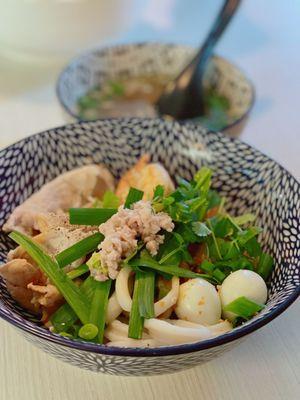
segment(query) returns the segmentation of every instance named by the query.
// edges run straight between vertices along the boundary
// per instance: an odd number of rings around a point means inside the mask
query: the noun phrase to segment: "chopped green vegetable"
[[[193,232],[199,237],[204,238],[202,237],[206,237],[212,234],[212,231],[207,227],[205,223],[197,221],[195,222],[193,222],[192,225]]]
[[[96,326],[98,330],[97,336],[97,340],[99,343],[103,343],[103,339],[105,324],[106,315],[108,300],[109,295],[112,281],[110,279],[103,282],[101,282],[94,280],[93,287],[94,285],[94,292],[90,312],[90,322]]]
[[[87,299],[80,290],[64,272],[60,268],[56,262],[52,260],[50,256],[45,253],[41,246],[31,240],[31,239],[19,232],[14,232],[9,235],[14,241],[24,248],[24,250],[28,253],[57,288],[75,312],[83,324],[87,323],[89,320],[89,305]]]
[[[68,272],[67,271],[67,276],[72,280],[81,276],[84,274],[89,271],[89,266],[88,268],[87,264],[82,264],[76,268]]]
[[[118,196],[113,192],[111,191],[106,191],[104,194],[102,201],[102,207],[105,208],[118,208],[120,205],[120,200]]]
[[[64,331],[68,331],[72,325],[76,322],[78,318],[76,314],[73,310],[68,303],[64,303],[51,317],[51,322],[54,327],[56,333],[60,333]]]
[[[154,199],[157,198],[162,198],[164,195],[164,187],[161,185],[157,185],[155,189],[154,188],[154,193],[153,197]]]
[[[257,268],[257,273],[262,276],[263,280],[267,280],[272,271],[274,264],[274,260],[270,255],[266,253],[262,253],[260,257],[259,262]]]
[[[141,200],[142,200],[144,194],[145,193],[135,188],[133,188],[131,187],[125,201],[124,207],[126,208],[130,208],[132,204]]]
[[[100,254],[99,252],[94,252],[91,257],[86,263],[90,271],[94,271],[92,270],[98,271],[102,274],[106,276],[108,275],[108,268],[101,263]]]
[[[99,225],[105,222],[113,215],[118,211],[114,208],[72,208],[69,210],[70,220],[70,224],[81,225]]]
[[[78,319],[78,317],[68,303],[64,303],[51,317],[50,320],[55,329],[55,332],[59,333],[62,331],[68,331],[75,324]],[[94,278],[89,277],[81,284],[80,289],[87,298],[89,303],[92,299],[93,293],[93,287]]]
[[[257,236],[262,231],[260,228],[256,227],[253,226],[246,230],[238,233],[237,238],[238,243],[242,246],[246,244],[249,240]]]
[[[87,323],[81,327],[78,333],[79,337],[86,340],[91,340],[95,338],[98,334],[98,330],[97,326],[91,323]]]
[[[203,274],[196,273],[188,269],[181,268],[174,265],[168,265],[160,264],[150,256],[148,252],[142,251],[140,257],[133,258],[128,264],[133,268],[148,268],[164,273],[180,277],[189,278],[198,278],[198,277],[209,280],[213,280],[211,276]]]
[[[137,271],[135,277],[134,289],[131,309],[129,321],[128,336],[129,338],[138,339],[142,338],[143,327],[144,323],[144,318],[140,314],[140,309],[139,302],[141,295],[140,291],[142,287],[141,282],[143,272]]]
[[[96,233],[81,240],[63,251],[56,256],[56,260],[60,267],[64,267],[81,258],[85,256],[89,253],[95,250],[104,237],[101,233]]]
[[[254,302],[243,296],[236,299],[224,307],[224,311],[231,312],[244,319],[247,320],[253,316],[258,312],[262,310],[265,306],[263,304],[259,304]]]
[[[139,312],[142,317],[147,318],[154,318],[154,294],[155,276],[155,272],[151,271],[140,272],[140,284],[141,286],[139,292]]]

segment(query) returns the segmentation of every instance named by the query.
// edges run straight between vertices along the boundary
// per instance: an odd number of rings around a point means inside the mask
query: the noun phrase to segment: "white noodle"
[[[171,324],[167,321],[156,319],[149,319],[145,321],[145,326],[149,332],[150,336],[162,344],[167,345],[173,345],[185,343],[195,342],[200,340],[204,340],[213,337],[212,333],[208,327],[200,326],[196,328],[181,327]]]
[[[111,323],[113,321],[121,314],[122,310],[122,309],[117,299],[117,296],[115,291],[112,296],[109,299],[107,308],[106,321],[107,324]]]
[[[160,315],[166,311],[175,304],[176,304],[178,298],[179,290],[179,278],[175,276],[173,276],[172,281],[172,286],[171,290],[167,293],[167,295],[155,303],[154,308],[155,313],[155,317],[159,316]]]
[[[105,330],[104,335],[108,340],[113,341],[125,340],[128,339],[128,328],[129,328],[127,324],[120,322],[122,321],[115,320],[109,324]],[[143,339],[150,339],[150,337],[147,333],[143,333],[142,338]]]
[[[175,326],[191,328],[202,328],[203,326],[207,328],[211,331],[212,335],[215,336],[225,333],[233,329],[232,325],[229,321],[225,320],[213,325],[203,325],[188,321],[182,320],[176,320],[166,319],[166,322],[168,322]]]
[[[116,280],[116,294],[118,302],[123,310],[129,312],[130,312],[132,303],[132,299],[130,295],[128,284],[128,282],[131,272],[131,268],[126,266],[126,267],[121,268]]]
[[[116,282],[116,293],[117,299],[120,305],[124,311],[130,312],[132,304],[132,299],[129,291],[128,282],[130,275],[131,271],[132,271],[130,267],[123,267],[120,271],[117,277]],[[172,287],[166,296],[158,301],[154,305],[155,317],[159,316],[171,307],[177,302],[179,291],[179,278],[174,276],[172,279]]]

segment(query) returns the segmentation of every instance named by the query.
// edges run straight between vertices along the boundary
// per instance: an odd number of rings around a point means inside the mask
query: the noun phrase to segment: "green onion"
[[[68,303],[65,303],[51,316],[50,320],[53,326],[54,326],[55,332],[60,333],[66,331],[68,331],[71,327],[77,320],[78,318],[76,314],[73,310]]]
[[[190,270],[181,268],[174,265],[164,265],[160,264],[155,260],[149,256],[145,257],[136,258],[130,261],[129,265],[134,268],[138,268],[143,267],[152,269],[167,274],[185,278],[203,278],[209,280],[213,280],[211,276],[209,275],[196,273]]]
[[[98,327],[91,323],[87,323],[81,327],[78,333],[79,337],[86,340],[91,340],[95,338],[98,334]]]
[[[118,211],[114,208],[72,208],[69,210],[70,222],[71,224],[80,225],[99,225],[105,222],[113,215]]]
[[[94,292],[90,312],[90,322],[96,326],[98,330],[97,336],[97,340],[99,343],[103,343],[103,338],[105,326],[106,313],[107,309],[109,295],[112,281],[110,279],[102,282],[94,280]]]
[[[55,329],[56,332],[67,331],[73,326],[78,319],[78,317],[68,303],[65,303],[51,316],[50,320]],[[80,288],[81,292],[87,297],[89,303],[92,301],[93,293],[93,288],[94,278],[90,276],[81,284]]]
[[[259,304],[254,302],[243,296],[236,299],[224,307],[224,311],[231,312],[235,314],[239,317],[241,317],[247,320],[260,311],[265,307],[263,304]]]
[[[118,208],[120,204],[120,200],[119,198],[114,192],[110,191],[106,191],[103,196],[102,203],[102,207],[105,208]]]
[[[76,268],[68,272],[67,271],[67,276],[72,280],[81,276],[87,272],[89,271],[89,267],[86,264],[82,264]]]
[[[133,294],[132,305],[130,313],[129,323],[128,336],[130,338],[137,339],[141,339],[142,337],[143,327],[144,323],[144,319],[140,314],[139,300],[141,296],[140,291],[142,287],[141,282],[143,272],[137,271],[135,277],[134,290]]]
[[[144,194],[145,193],[135,188],[133,188],[131,187],[127,196],[124,206],[126,208],[130,208],[132,204],[141,200],[142,200]]]
[[[14,241],[24,248],[25,251],[29,254],[60,292],[75,312],[76,314],[83,324],[89,322],[89,305],[87,299],[80,290],[64,272],[59,268],[58,264],[47,255],[41,247],[26,236],[18,232],[14,232],[9,235]]]
[[[92,235],[81,240],[63,251],[56,256],[56,260],[61,268],[66,266],[77,260],[96,250],[99,244],[103,239],[103,235],[99,233],[96,233]]]
[[[215,234],[214,234],[212,226],[210,220],[208,220],[207,223],[208,224],[210,229],[211,229],[211,236],[213,240],[214,245],[216,250],[217,255],[219,259],[223,259],[222,258],[219,247],[218,242],[217,242]]]
[[[198,237],[203,238],[204,238],[212,234],[212,231],[205,225],[207,224],[197,221],[192,223],[192,229],[193,231]]]
[[[219,282],[217,283],[222,283],[225,278],[226,278],[226,274],[223,273],[219,268],[215,268],[212,274],[212,276]]]
[[[263,279],[266,281],[272,271],[274,263],[274,259],[268,254],[266,253],[262,253],[260,257],[259,262],[257,268],[257,273],[262,276]]]
[[[140,283],[141,287],[139,293],[139,312],[142,317],[150,319],[154,317],[154,305],[155,273],[152,271],[140,272]]]

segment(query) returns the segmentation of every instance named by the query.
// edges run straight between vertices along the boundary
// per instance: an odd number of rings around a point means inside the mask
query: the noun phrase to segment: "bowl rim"
[[[116,50],[131,47],[152,46],[162,46],[179,47],[196,51],[196,47],[191,45],[182,43],[150,41],[140,41],[142,42],[123,43],[104,46],[87,50],[72,58],[63,68],[59,74],[56,81],[55,90],[56,96],[61,106],[65,112],[77,120],[77,122],[88,122],[88,121],[81,119],[78,114],[72,111],[65,102],[61,90],[61,85],[63,81],[63,77],[65,73],[71,66],[82,58],[97,52],[107,51],[112,49]],[[247,119],[254,106],[256,99],[256,91],[253,83],[243,69],[242,69],[234,63],[230,61],[226,58],[214,53],[213,57],[223,61],[235,68],[244,76],[251,90],[251,100],[248,107],[244,113],[229,124],[225,126],[217,132],[225,132],[230,130],[241,123],[242,121]],[[197,122],[195,117],[194,119],[186,119],[179,121],[182,123],[193,123],[201,125],[201,123]],[[109,119],[107,118],[99,118],[102,119]]]
[[[250,324],[242,326],[238,330],[233,330],[224,334],[211,339],[191,343],[151,348],[130,348],[109,346],[70,339],[51,332],[40,326],[33,323],[24,325],[20,319],[8,314],[4,312],[4,307],[0,307],[0,317],[20,330],[46,341],[66,347],[98,354],[113,356],[138,357],[147,357],[168,356],[192,353],[212,348],[229,343],[242,338],[264,326],[281,314],[300,296],[300,286],[297,286],[287,298],[275,308],[266,315],[254,320]],[[4,151],[17,144],[30,139],[36,136],[43,136],[47,135],[49,131],[77,127],[81,125],[88,124],[88,122],[79,121],[72,123],[58,126],[34,134],[20,140],[2,149]],[[299,184],[298,180],[286,169],[276,161],[256,148],[240,140],[230,137],[225,138],[232,142],[241,142],[244,146],[257,151],[272,161]],[[92,124],[96,122],[123,120],[128,121],[133,120],[145,121],[144,118],[109,118],[89,122]],[[223,133],[207,131],[207,133],[218,137],[225,137]],[[163,124],[170,123],[161,118],[155,119]],[[195,124],[188,123],[191,129],[196,128]]]

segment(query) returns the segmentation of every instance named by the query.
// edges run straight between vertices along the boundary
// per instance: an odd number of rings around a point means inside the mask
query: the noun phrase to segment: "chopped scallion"
[[[141,200],[142,200],[144,194],[145,193],[135,188],[133,188],[131,187],[125,201],[124,207],[126,208],[130,208],[132,204]]]
[[[139,311],[141,316],[148,319],[154,317],[154,299],[155,273],[152,271],[147,271],[140,273],[140,281],[141,287],[139,293]]]
[[[94,234],[81,240],[68,248],[64,250],[56,256],[56,260],[61,268],[66,266],[77,260],[96,250],[99,244],[103,239],[103,235],[98,232]]]
[[[250,300],[243,296],[236,299],[224,307],[224,311],[231,312],[235,314],[239,317],[241,317],[247,320],[253,316],[258,312],[262,310],[265,306],[263,304],[259,304]]]
[[[141,282],[143,272],[141,272],[137,271],[135,275],[135,279],[133,296],[129,322],[128,337],[130,338],[137,339],[141,339],[142,337],[143,327],[144,323],[144,319],[140,314],[139,300],[141,296],[140,291],[142,287]]]
[[[81,276],[87,272],[89,271],[89,267],[86,264],[82,264],[76,268],[68,272],[67,271],[67,276],[72,280]]]
[[[72,208],[69,210],[70,222],[71,224],[80,225],[99,225],[105,222],[113,215],[118,211],[114,208]]]
[[[98,334],[98,330],[97,326],[91,323],[87,323],[81,327],[78,333],[79,337],[86,340],[91,340],[95,338]]]
[[[90,322],[96,326],[98,330],[97,336],[97,340],[99,343],[103,343],[103,339],[105,324],[106,314],[108,302],[108,299],[112,281],[110,279],[102,282],[94,280],[93,287],[94,285],[94,292],[90,312]]]
[[[86,297],[72,281],[63,271],[54,260],[52,260],[50,256],[45,253],[41,246],[31,240],[31,239],[19,232],[13,232],[9,236],[17,243],[28,253],[57,288],[75,312],[83,324],[89,322],[89,304]]]

